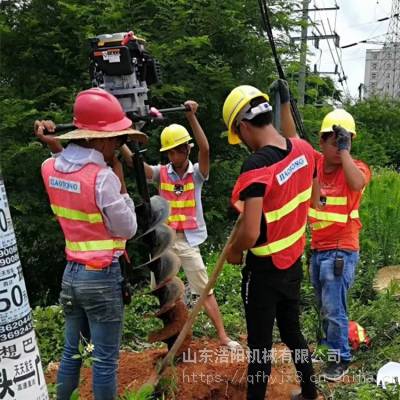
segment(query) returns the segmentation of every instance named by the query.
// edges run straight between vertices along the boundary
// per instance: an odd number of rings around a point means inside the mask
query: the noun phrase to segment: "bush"
[[[373,179],[367,187],[365,191],[360,213],[363,224],[363,229],[361,235],[361,245],[362,257],[368,265],[375,264],[379,266],[393,265],[400,262],[400,175],[395,171],[391,169],[379,169],[374,172]]]
[[[37,306],[33,311],[33,316],[34,326],[39,347],[43,366],[45,368],[49,362],[59,360],[61,357],[64,341],[64,336],[63,332],[64,328],[64,319],[63,312],[60,306],[41,307]]]

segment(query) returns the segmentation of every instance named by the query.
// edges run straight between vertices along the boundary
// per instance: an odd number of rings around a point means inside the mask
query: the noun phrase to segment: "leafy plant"
[[[59,360],[63,349],[64,337],[63,329],[64,325],[64,316],[61,307],[57,306],[51,306],[49,307],[36,307],[33,311],[33,318],[36,335],[41,356],[42,363],[45,368],[50,361]]]
[[[149,385],[142,388],[136,391],[132,390],[127,391],[122,395],[117,398],[120,400],[149,400],[153,399],[154,388],[153,387]]]
[[[362,242],[363,259],[379,266],[394,265],[400,261],[400,206],[400,175],[395,171],[391,169],[379,169],[373,174],[375,175],[365,191],[361,209],[361,217],[364,226],[361,237]]]

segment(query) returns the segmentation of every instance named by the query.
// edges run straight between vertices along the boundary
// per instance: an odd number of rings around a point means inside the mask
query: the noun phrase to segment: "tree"
[[[28,286],[33,303],[54,302],[57,297],[57,288],[63,268],[62,237],[48,205],[40,175],[40,164],[48,155],[48,151],[36,143],[31,132],[33,120],[37,118],[50,118],[59,123],[71,121],[72,102],[77,92],[90,86],[88,71],[89,38],[99,34],[133,30],[148,41],[148,50],[161,61],[164,84],[152,88],[150,103],[160,108],[176,105],[191,97],[200,103],[200,119],[210,141],[212,162],[210,182],[205,189],[205,210],[211,238],[208,242],[218,248],[225,239],[227,224],[230,191],[243,158],[242,149],[228,146],[221,117],[222,104],[229,91],[237,85],[247,83],[265,90],[275,77],[270,49],[261,31],[257,0],[223,2],[215,0],[166,0],[162,2],[154,0],[96,0],[89,2],[82,0],[24,0],[3,3],[0,19],[0,32],[2,40],[0,78],[2,83],[0,105],[3,117],[1,124],[1,163],[8,190]],[[287,33],[295,22],[291,20],[290,5],[278,0],[274,2],[273,24],[276,29]],[[149,127],[150,143],[146,157],[149,162],[156,163],[160,159],[158,137],[161,127]],[[183,116],[174,114],[173,121],[185,123]],[[284,48],[284,39],[278,39],[280,50]],[[44,299],[45,289],[49,289],[48,298]],[[49,283],[49,276],[54,277],[54,282]]]

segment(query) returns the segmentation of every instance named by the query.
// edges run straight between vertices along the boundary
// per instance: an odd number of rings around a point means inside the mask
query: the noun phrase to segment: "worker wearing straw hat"
[[[93,361],[93,392],[96,400],[116,398],[117,384],[116,376],[123,317],[123,305],[121,287],[122,278],[118,257],[124,252],[126,240],[134,236],[137,227],[134,203],[127,193],[121,164],[113,154],[130,136],[138,140],[146,140],[145,135],[131,128],[132,122],[125,115],[117,99],[102,89],[95,88],[83,91],[77,95],[74,106],[74,124],[78,129],[55,138],[44,135],[44,130],[54,131],[54,124],[50,121],[35,121],[35,134],[56,154],[42,164],[42,175],[52,209],[64,233],[67,263],[63,278],[60,299],[65,315],[65,343],[57,380],[57,399],[67,400],[78,386],[81,360],[79,356],[80,342],[84,344],[88,352],[92,351]],[[60,139],[70,141],[64,150],[60,144]]]

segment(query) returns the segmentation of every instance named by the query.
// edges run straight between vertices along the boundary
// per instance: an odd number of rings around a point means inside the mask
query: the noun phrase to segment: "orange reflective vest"
[[[371,344],[371,340],[367,334],[366,330],[360,325],[356,322],[354,321],[349,321],[349,341],[351,346],[353,350],[358,350],[361,346],[362,348],[369,347]]]
[[[243,202],[239,200],[240,192],[253,183],[264,183],[266,187],[263,204],[263,211],[266,223],[267,239],[265,243],[250,249],[253,254],[260,257],[271,256],[275,266],[280,269],[286,269],[292,266],[303,252],[305,243],[305,232],[312,189],[312,182],[315,166],[314,151],[308,143],[300,139],[290,139],[292,146],[290,153],[281,161],[272,165],[246,172],[240,175],[234,187],[231,202],[242,213]]]
[[[196,229],[198,226],[196,218],[195,185],[194,186],[193,174],[187,174],[185,178],[175,181],[170,178],[168,174],[168,166],[163,165],[160,169],[160,186],[159,191],[160,195],[168,201],[170,206],[170,215],[168,218],[168,223],[174,230],[185,230]]]
[[[350,189],[347,185],[343,169],[338,170],[335,181],[325,188],[324,184],[324,158],[321,156],[317,162],[317,166],[318,180],[321,185],[321,191],[322,205],[321,209],[309,208],[309,220],[312,231],[312,236],[313,242],[318,242],[325,237],[335,237],[345,225],[351,220],[355,220],[361,225],[359,218],[359,207],[361,200],[361,193],[355,200],[351,201],[350,194]]]
[[[125,249],[125,239],[112,237],[107,230],[101,213],[96,203],[95,188],[96,176],[102,167],[92,163],[84,166],[79,170],[71,173],[61,173],[54,168],[55,159],[49,159],[43,163],[41,172],[50,201],[52,210],[61,226],[65,237],[65,250],[67,260],[98,268],[103,268],[111,264],[114,253]]]

